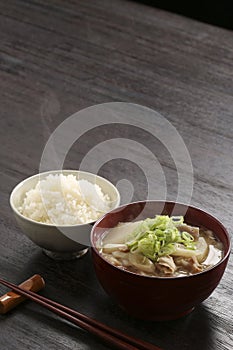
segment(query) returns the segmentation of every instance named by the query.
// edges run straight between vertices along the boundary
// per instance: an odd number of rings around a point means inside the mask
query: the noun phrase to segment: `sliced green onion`
[[[184,231],[182,232],[179,231],[176,226],[184,222],[184,217],[170,217],[166,215],[157,215],[155,218],[151,219],[150,218],[143,221],[133,232],[130,236],[128,241],[126,243],[132,253],[136,251],[141,253],[145,256],[153,261],[157,261],[158,257],[172,254],[176,249],[176,243],[179,243],[183,245],[185,249],[189,249],[193,250],[196,248],[196,244],[194,241],[194,237],[189,233]]]

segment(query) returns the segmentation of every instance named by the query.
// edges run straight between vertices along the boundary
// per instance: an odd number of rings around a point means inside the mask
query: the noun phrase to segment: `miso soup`
[[[153,218],[149,218],[142,221],[124,223],[120,223],[115,227],[107,230],[105,235],[98,243],[98,248],[102,256],[109,262],[119,268],[141,275],[161,277],[177,277],[195,274],[203,271],[218,263],[223,258],[223,245],[214,234],[213,232],[205,228],[191,226],[184,222],[184,218],[180,216],[176,217],[171,217],[164,215],[158,215]]]

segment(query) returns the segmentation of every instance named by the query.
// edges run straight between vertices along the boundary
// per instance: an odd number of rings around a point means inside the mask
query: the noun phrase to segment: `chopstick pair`
[[[52,300],[44,297],[33,292],[25,290],[5,280],[0,278],[0,284],[1,284],[11,289],[21,295],[22,295],[63,318],[64,318],[78,326],[83,329],[93,334],[101,339],[105,342],[113,346],[118,349],[127,350],[161,350],[160,348],[154,345],[128,335],[116,329],[110,327],[77,311],[67,307]]]

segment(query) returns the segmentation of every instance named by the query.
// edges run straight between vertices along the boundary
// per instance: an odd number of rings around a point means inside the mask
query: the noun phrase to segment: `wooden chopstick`
[[[119,349],[126,350],[160,350],[162,349],[154,345],[128,335],[118,330],[108,326],[79,312],[67,307],[52,300],[44,297],[33,292],[24,290],[16,285],[9,282],[5,280],[0,278],[0,283],[20,294],[48,309],[54,313],[62,317],[84,329],[105,341],[106,343],[110,344]]]

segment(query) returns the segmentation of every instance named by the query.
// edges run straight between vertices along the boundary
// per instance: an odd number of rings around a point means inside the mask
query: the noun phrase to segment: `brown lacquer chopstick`
[[[4,280],[5,279],[0,279],[0,283],[20,294],[35,302],[64,318],[95,335],[103,340],[109,344],[114,345],[116,348],[124,350],[160,350],[162,349],[152,344],[130,336],[120,331],[110,327],[98,321],[67,307],[52,300],[36,294],[36,293],[24,290],[16,285]]]

